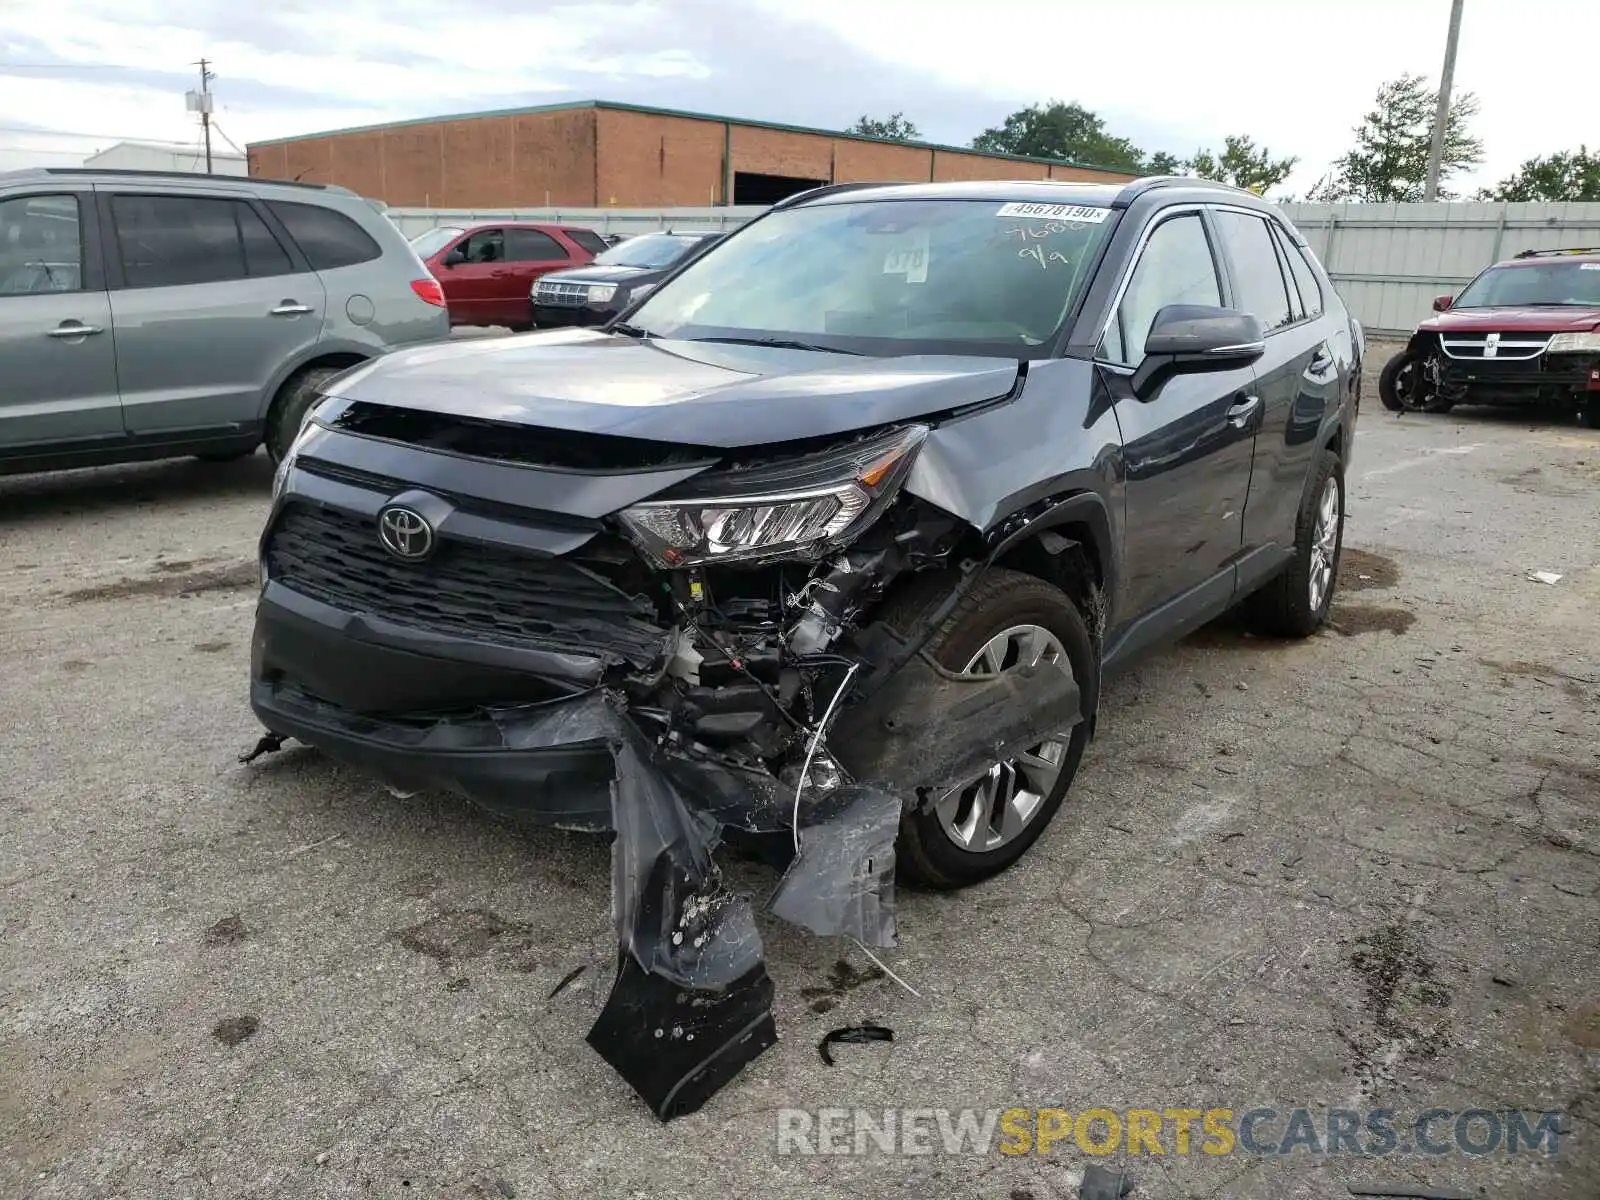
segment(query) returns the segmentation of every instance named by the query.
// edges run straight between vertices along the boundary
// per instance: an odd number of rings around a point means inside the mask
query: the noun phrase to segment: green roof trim
[[[894,146],[937,152],[956,153],[1006,161],[1070,167],[1138,178],[1140,171],[1045,157],[1016,155],[924,141],[907,141],[770,121],[724,116],[660,107],[596,100],[588,100],[418,118],[249,142],[246,150],[344,135],[377,132],[410,127],[476,119],[509,117],[568,111],[604,110],[672,117]]]

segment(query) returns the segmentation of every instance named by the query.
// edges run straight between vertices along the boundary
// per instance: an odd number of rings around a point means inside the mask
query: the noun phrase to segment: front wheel
[[[1327,621],[1337,581],[1345,513],[1343,465],[1331,450],[1323,451],[1298,516],[1294,554],[1286,570],[1246,600],[1242,611],[1247,623],[1258,632],[1274,636],[1304,638],[1318,631]]]
[[[285,382],[274,399],[269,410],[264,440],[269,455],[274,465],[281,462],[298,435],[307,413],[320,394],[322,387],[332,378],[342,373],[343,368],[331,367],[313,367],[302,371]]]
[[[993,569],[974,587],[928,642],[927,651],[944,668],[966,674],[996,673],[1023,665],[1050,664],[1072,674],[1080,690],[1083,719],[1073,727],[1056,732],[1015,759],[996,763],[976,781],[938,797],[902,818],[898,860],[901,875],[915,884],[948,891],[984,881],[1010,867],[1036,842],[1063,802],[1088,741],[1099,687],[1099,658],[1082,616],[1063,591],[1037,578],[1011,570]],[[884,618],[902,630],[948,595],[949,578],[942,576],[892,602]]]

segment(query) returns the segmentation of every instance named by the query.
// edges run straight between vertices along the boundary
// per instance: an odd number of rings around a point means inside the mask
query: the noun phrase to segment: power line
[[[55,129],[47,129],[19,126],[0,126],[0,132],[45,137],[65,137],[93,141],[135,141],[153,144],[176,146],[192,146],[194,142],[154,138],[147,135],[115,135],[107,133],[88,133]]]
[[[96,70],[125,71],[142,69],[137,67],[111,64],[38,63],[0,62],[0,70],[40,70],[44,71],[55,70],[67,71]]]

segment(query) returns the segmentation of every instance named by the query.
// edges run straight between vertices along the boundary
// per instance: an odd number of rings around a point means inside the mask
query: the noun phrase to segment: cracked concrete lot
[[[446,796],[401,797],[300,747],[240,767],[259,731],[245,703],[255,540],[266,506],[269,465],[179,462],[0,481],[0,1195],[56,1200],[96,1197],[986,1197],[1073,1197],[1089,1159],[1068,1139],[1047,1155],[777,1156],[777,1109],[822,1107],[1305,1108],[1394,1108],[1405,1123],[1428,1108],[1565,1110],[1559,1152],[1467,1157],[1174,1154],[1128,1158],[1134,1197],[1323,1198],[1357,1186],[1423,1187],[1503,1200],[1600,1195],[1600,541],[1600,432],[1480,411],[1398,418],[1379,408],[1370,378],[1350,484],[1349,549],[1332,629],[1302,645],[1259,641],[1222,622],[1108,686],[1098,733],[1069,802],[1035,851],[1001,880],[959,895],[901,894],[901,947],[887,959],[923,996],[903,992],[853,949],[762,917],[782,1040],[698,1113],[662,1127],[584,1041],[615,967],[607,847],[596,838],[512,829]],[[816,1043],[830,1028],[867,1021],[893,1027],[893,1044],[838,1045],[827,1068]],[[771,872],[723,852],[734,886],[764,894]]]

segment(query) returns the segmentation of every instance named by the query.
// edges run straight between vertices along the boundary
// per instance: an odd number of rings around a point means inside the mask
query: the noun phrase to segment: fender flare
[[[324,339],[294,355],[275,372],[264,389],[258,402],[258,420],[266,421],[272,403],[287,380],[311,363],[319,359],[341,355],[354,356],[365,362],[380,356],[386,351],[381,348],[346,339]]]
[[[1097,492],[1083,491],[1060,498],[1051,498],[999,522],[990,536],[995,538],[990,555],[991,562],[1030,539],[1067,524],[1085,524],[1091,529],[1095,543],[1092,552],[1101,574],[1101,586],[1106,601],[1113,609],[1120,579],[1120,560],[1116,550],[1110,513],[1104,498]]]

